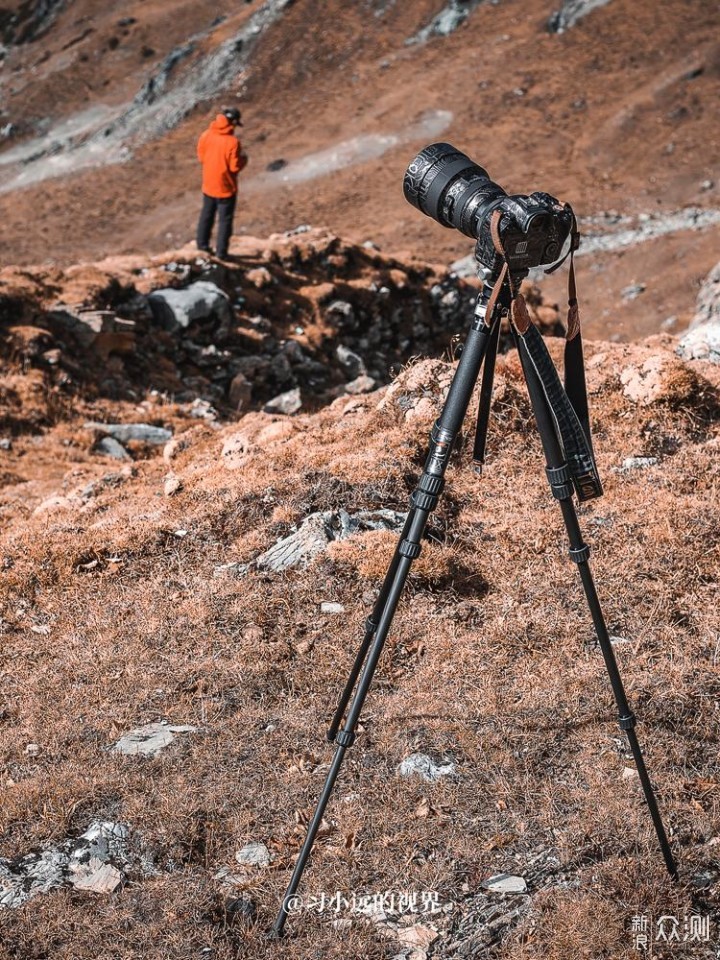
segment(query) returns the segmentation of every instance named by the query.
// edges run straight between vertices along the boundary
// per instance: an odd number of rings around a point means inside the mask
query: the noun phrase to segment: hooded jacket
[[[199,138],[197,149],[198,158],[203,167],[202,193],[217,198],[227,198],[235,195],[237,191],[237,175],[244,167],[247,161],[241,150],[240,142],[234,135],[234,127],[223,114],[219,114]]]

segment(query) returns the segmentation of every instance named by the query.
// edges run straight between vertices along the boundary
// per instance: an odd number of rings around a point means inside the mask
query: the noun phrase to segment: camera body
[[[525,273],[533,267],[553,263],[559,259],[564,244],[571,230],[573,216],[570,208],[545,192],[535,192],[529,196],[521,195],[508,195],[495,204],[480,224],[475,250],[475,257],[480,265],[492,271],[495,266],[498,255],[490,233],[490,217],[494,210],[500,210],[502,214],[499,224],[499,234],[511,273]]]
[[[572,209],[543,191],[528,195],[509,195],[496,183],[491,180],[487,172],[450,144],[437,143],[428,146],[409,164],[403,182],[404,195],[412,205],[444,226],[456,229],[476,240],[475,256],[480,266],[490,273],[495,273],[501,260],[491,237],[490,222],[495,209],[501,211],[499,233],[511,273],[525,274],[530,268],[555,262],[560,256],[562,248],[571,230],[573,219]]]

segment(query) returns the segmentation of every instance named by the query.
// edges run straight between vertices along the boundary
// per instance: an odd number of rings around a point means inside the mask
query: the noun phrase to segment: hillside
[[[411,360],[390,385],[367,383],[355,391],[327,299],[305,317],[303,335],[279,327],[293,283],[306,310],[324,286],[353,299],[354,347],[384,322],[361,309],[382,276],[395,278],[384,299],[401,322],[403,297],[427,304],[426,342],[439,350],[433,289],[471,297],[471,288],[430,266],[392,260],[321,233],[246,243],[246,263],[213,279],[246,298],[223,344],[235,362],[262,353],[250,342],[247,315],[264,315],[266,361],[301,355],[326,366],[324,402],[291,415],[266,411],[264,387],[233,415],[197,377],[190,343],[204,323],[168,331],[164,312],[111,331],[107,321],[175,277],[188,289],[196,257],[180,249],[151,260],[126,258],[57,272],[5,271],[18,321],[5,343],[2,394],[5,421],[2,556],[3,693],[0,876],[2,955],[14,958],[324,957],[507,958],[634,957],[632,917],[701,914],[718,930],[718,696],[717,521],[720,366],[676,356],[677,341],[666,334],[635,345],[590,342],[587,349],[593,424],[605,496],[580,511],[597,583],[680,869],[680,884],[668,882],[626,746],[554,502],[549,495],[515,351],[500,356],[488,464],[481,481],[469,470],[469,438],[461,444],[410,582],[302,891],[309,907],[289,922],[287,942],[265,940],[331,754],[323,733],[388,561],[453,367],[447,359]],[[414,890],[418,897],[383,913],[316,906],[339,891],[347,897]],[[85,328],[84,354],[69,352],[68,320],[52,297],[85,304],[69,331]],[[153,375],[181,378],[187,395],[137,391]],[[497,893],[484,886],[500,873],[521,879],[523,892]],[[712,941],[683,943],[683,957],[712,957]],[[534,317],[551,328],[555,310],[532,296]],[[280,545],[301,528],[307,554]],[[304,398],[303,362],[291,366]],[[81,356],[74,376],[63,357]],[[98,316],[107,327],[88,338]],[[557,359],[562,341],[548,339]]]
[[[680,331],[690,318],[697,286],[716,260],[718,142],[712,123],[720,89],[717,7],[702,0],[674,0],[660,4],[630,0],[542,0],[449,0],[325,2],[254,0],[239,5],[150,0],[127,3],[68,0],[19,6],[17,14],[2,11],[0,209],[4,226],[0,254],[4,264],[53,262],[63,265],[124,253],[158,253],[192,238],[199,200],[199,178],[194,150],[197,136],[225,99],[240,103],[250,164],[244,177],[237,231],[260,237],[308,223],[361,242],[370,239],[392,254],[409,250],[426,259],[447,263],[471,250],[465,239],[420,217],[402,198],[400,187],[405,166],[418,149],[437,138],[456,142],[510,191],[546,190],[574,202],[586,234],[611,235],[609,248],[589,255],[585,292],[591,333],[623,340],[659,331],[661,323]],[[612,246],[616,230],[640,232],[628,246]],[[559,296],[555,281],[546,279],[548,297]]]

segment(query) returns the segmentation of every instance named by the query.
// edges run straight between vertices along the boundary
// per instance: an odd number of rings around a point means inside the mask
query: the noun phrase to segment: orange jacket
[[[237,174],[243,169],[247,162],[245,155],[241,153],[240,141],[234,135],[233,126],[223,114],[219,114],[199,138],[197,149],[198,158],[203,166],[202,192],[210,197],[223,198],[235,195],[237,191]]]

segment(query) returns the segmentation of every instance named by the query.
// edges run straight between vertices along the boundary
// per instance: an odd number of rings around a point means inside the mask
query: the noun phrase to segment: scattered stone
[[[246,280],[254,285],[258,289],[263,289],[272,284],[273,282],[273,277],[269,270],[265,267],[258,267],[248,271],[245,275]]]
[[[447,37],[457,30],[467,19],[470,13],[485,0],[449,0],[446,6],[424,27],[416,34],[405,41],[406,45],[424,43],[433,37]]]
[[[252,391],[252,386],[250,382],[243,373],[237,373],[230,383],[228,394],[229,401],[232,407],[238,412],[242,412],[248,409],[251,403]]]
[[[454,762],[438,765],[426,754],[417,753],[409,756],[402,761],[398,768],[399,775],[406,777],[416,775],[427,781],[432,782],[444,777],[456,775],[456,768]]]
[[[0,441],[0,450],[6,451],[10,451],[12,448],[12,440],[9,438],[2,438]]]
[[[298,387],[274,397],[264,407],[265,412],[276,414],[291,415],[299,411],[302,405],[300,390]]]
[[[503,873],[492,876],[483,882],[483,887],[493,893],[525,893],[527,890],[527,884],[523,877]]]
[[[351,515],[343,510],[337,512],[325,512],[312,514],[306,518],[296,532],[281,540],[255,560],[253,565],[258,568],[278,572],[310,562],[313,558],[324,552],[330,542],[344,539],[360,531],[381,529],[399,530],[404,522],[405,514],[390,510],[364,511]]]
[[[221,460],[224,466],[230,470],[235,470],[240,468],[247,462],[249,453],[251,449],[251,444],[249,436],[244,432],[239,432],[227,438],[223,445],[221,453]]]
[[[676,406],[689,401],[709,386],[702,378],[679,360],[670,355],[657,354],[647,358],[640,367],[633,365],[625,367],[620,374],[624,396],[643,407],[658,402],[670,403]]]
[[[395,938],[405,946],[420,948],[423,953],[423,957],[427,955],[423,952],[437,939],[439,933],[430,927],[422,924],[415,924],[409,927],[396,930]]]
[[[320,605],[321,613],[335,614],[345,613],[345,607],[341,603],[324,601]]]
[[[178,734],[197,732],[198,728],[190,725],[172,725],[160,723],[152,723],[132,730],[119,739],[113,747],[113,751],[128,755],[137,755],[156,756],[175,739]]]
[[[372,392],[376,387],[377,383],[373,378],[365,374],[358,376],[355,380],[349,382],[345,385],[344,389],[347,394],[355,395]]]
[[[93,821],[86,832],[77,838],[65,840],[58,845],[11,859],[0,858],[0,908],[17,908],[36,896],[64,886],[71,886],[78,890],[106,894],[115,890],[124,880],[124,870],[134,862],[129,846],[130,832],[126,825],[109,821]]]
[[[164,484],[164,496],[169,497],[175,495],[183,489],[183,480],[174,474],[167,477]]]
[[[362,374],[366,373],[365,364],[361,357],[351,350],[342,344],[339,344],[336,349],[336,356],[339,361],[353,379],[358,377]]]
[[[39,756],[41,752],[41,748],[39,744],[35,743],[30,743],[26,745],[24,752],[27,756],[31,758],[35,758]]]
[[[118,460],[130,460],[132,459],[128,452],[115,438],[108,436],[100,439],[95,447],[95,452],[112,458]]]
[[[697,301],[695,314],[687,332],[680,341],[677,351],[680,356],[687,359],[707,359],[714,363],[720,363],[720,263],[718,263],[709,274],[701,286]]]
[[[560,10],[553,12],[548,22],[548,31],[552,33],[562,33],[576,25],[580,20],[593,10],[606,5],[610,0],[565,0]]]
[[[622,780],[631,780],[637,778],[638,774],[636,768],[632,767],[624,767],[622,773]]]
[[[105,894],[114,892],[123,883],[123,875],[118,869],[110,864],[102,864],[86,876],[81,876],[71,882],[76,890]],[[91,859],[90,863],[93,867],[101,862]]]
[[[142,423],[128,424],[110,424],[95,422],[84,423],[84,428],[111,437],[123,445],[131,441],[138,441],[153,445],[166,444],[172,437],[171,431],[166,429]]]
[[[181,452],[189,447],[189,440],[185,438],[173,438],[167,442],[163,450],[163,460],[169,465],[178,455]]]
[[[238,863],[244,866],[266,867],[270,865],[271,861],[270,853],[267,847],[264,843],[257,841],[252,841],[244,846],[241,850],[236,853],[235,858]]]
[[[153,291],[148,297],[148,303],[157,322],[171,332],[188,328],[193,322],[212,319],[219,321],[221,325],[230,323],[232,319],[232,310],[229,298],[217,285],[209,281],[197,281],[182,289],[166,288]]]
[[[623,473],[650,468],[658,463],[658,459],[655,457],[630,457],[623,460],[621,467],[617,468],[617,472]]]
[[[621,295],[624,300],[629,301],[636,299],[639,295],[643,293],[646,288],[646,285],[642,283],[635,283],[626,287],[621,290]]]

